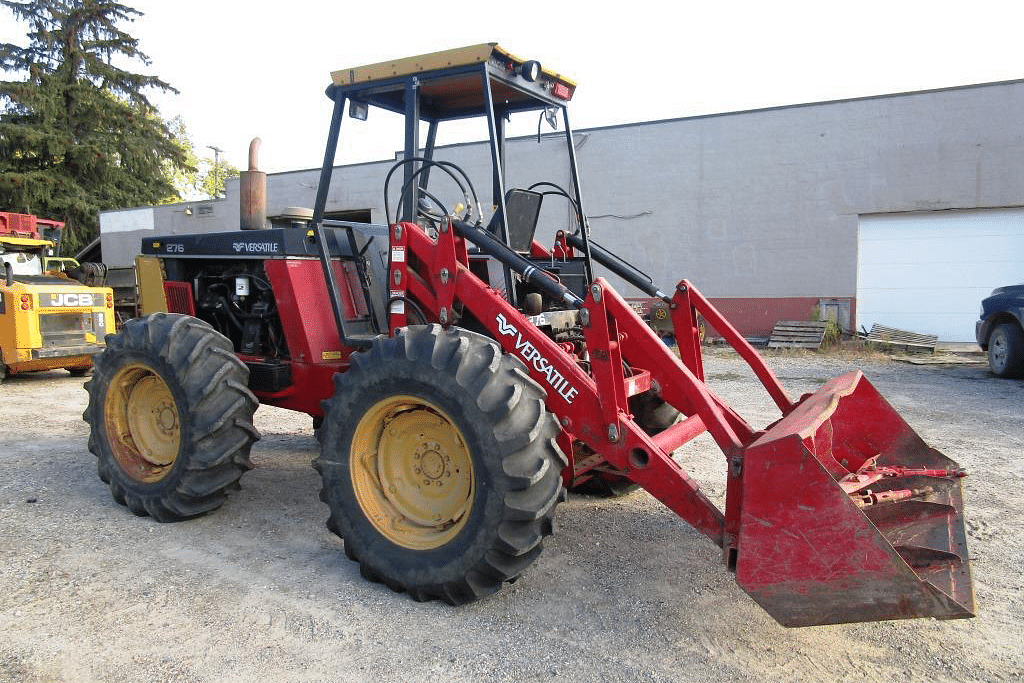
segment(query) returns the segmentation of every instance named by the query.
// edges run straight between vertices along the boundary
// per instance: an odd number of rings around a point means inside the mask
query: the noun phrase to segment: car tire
[[[988,345],[988,359],[990,371],[997,376],[1007,378],[1018,378],[1024,376],[1024,333],[1019,325],[1012,323],[1003,323],[996,326],[989,338]]]

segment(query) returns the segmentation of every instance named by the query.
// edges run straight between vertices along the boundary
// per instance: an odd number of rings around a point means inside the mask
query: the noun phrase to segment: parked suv
[[[1000,377],[1024,377],[1024,283],[995,289],[990,296],[982,301],[980,319],[976,324],[976,339],[983,350],[987,350],[990,371]]]

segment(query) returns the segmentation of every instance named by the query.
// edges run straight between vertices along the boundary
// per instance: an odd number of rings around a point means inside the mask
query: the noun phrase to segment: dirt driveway
[[[464,608],[417,602],[363,579],[324,525],[327,507],[318,501],[319,478],[309,464],[316,450],[309,418],[264,406],[255,415],[264,438],[252,450],[256,466],[224,508],[199,520],[163,526],[115,504],[97,476],[81,414],[87,400],[80,381],[59,372],[12,378],[0,391],[0,681],[216,682],[251,681],[854,681],[899,679],[911,681],[1020,681],[1024,667],[1024,519],[1021,502],[1024,485],[1024,382],[993,379],[982,366],[919,366],[883,360],[851,360],[810,354],[772,357],[771,363],[793,395],[814,390],[830,377],[859,366],[924,438],[971,471],[964,486],[979,617],[954,623],[920,620],[791,630],[778,626],[739,589],[721,564],[717,549],[644,492],[613,500],[572,497],[559,508],[558,527],[537,564],[498,595]],[[752,423],[760,427],[778,417],[735,355],[716,352],[707,360],[709,383]],[[726,463],[713,443],[703,437],[684,449],[684,463],[720,503]]]

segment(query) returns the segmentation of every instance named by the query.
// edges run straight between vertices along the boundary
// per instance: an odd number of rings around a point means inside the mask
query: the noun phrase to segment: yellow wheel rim
[[[399,395],[380,401],[364,414],[356,428],[349,457],[351,476],[357,500],[363,512],[379,532],[395,544],[414,550],[427,550],[439,547],[453,539],[466,524],[472,507],[475,489],[473,462],[462,433],[445,412],[433,404],[417,397]]]
[[[139,482],[152,483],[161,480],[172,468],[177,458],[180,444],[180,427],[178,409],[170,389],[162,378],[144,365],[132,365],[119,370],[111,381],[104,408],[105,425],[115,459],[125,473]]]

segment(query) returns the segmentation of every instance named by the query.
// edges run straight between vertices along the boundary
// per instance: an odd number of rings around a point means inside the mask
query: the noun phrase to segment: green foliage
[[[180,116],[176,116],[166,123],[173,141],[185,159],[186,165],[178,165],[171,159],[164,160],[164,171],[174,189],[171,193],[159,200],[159,204],[175,203],[183,199],[187,200],[197,181],[197,168],[199,161],[195,153],[193,144],[183,120]]]
[[[821,321],[826,323],[822,344],[822,348],[831,348],[839,345],[842,339],[842,330],[836,321],[831,319],[822,319],[820,308],[818,305],[811,308],[810,320],[815,321]]]
[[[202,161],[204,166],[200,176],[200,186],[204,195],[211,197],[223,197],[225,193],[225,185],[228,178],[239,176],[239,169],[222,158],[217,161],[206,156]]]
[[[0,68],[23,79],[0,82],[0,210],[15,211],[63,221],[72,229],[65,232],[64,251],[71,254],[98,234],[98,210],[150,204],[177,195],[174,176],[194,168],[183,148],[145,94],[149,91],[177,92],[157,77],[135,73],[115,65],[139,61],[148,66],[149,60],[138,48],[137,40],[118,28],[119,23],[133,21],[141,12],[109,0],[0,0],[0,4],[29,26],[27,47],[0,43]]]
[[[186,156],[187,168],[177,168],[167,163],[168,174],[175,188],[175,193],[162,200],[161,204],[177,202],[183,200],[196,200],[224,196],[226,179],[239,176],[239,169],[223,159],[208,155],[201,157],[197,155],[194,144],[182,119],[178,116],[169,121],[168,125],[175,142]]]
[[[825,321],[826,325],[822,345],[824,347],[834,347],[840,344],[842,336],[841,327],[834,321],[830,319]]]

